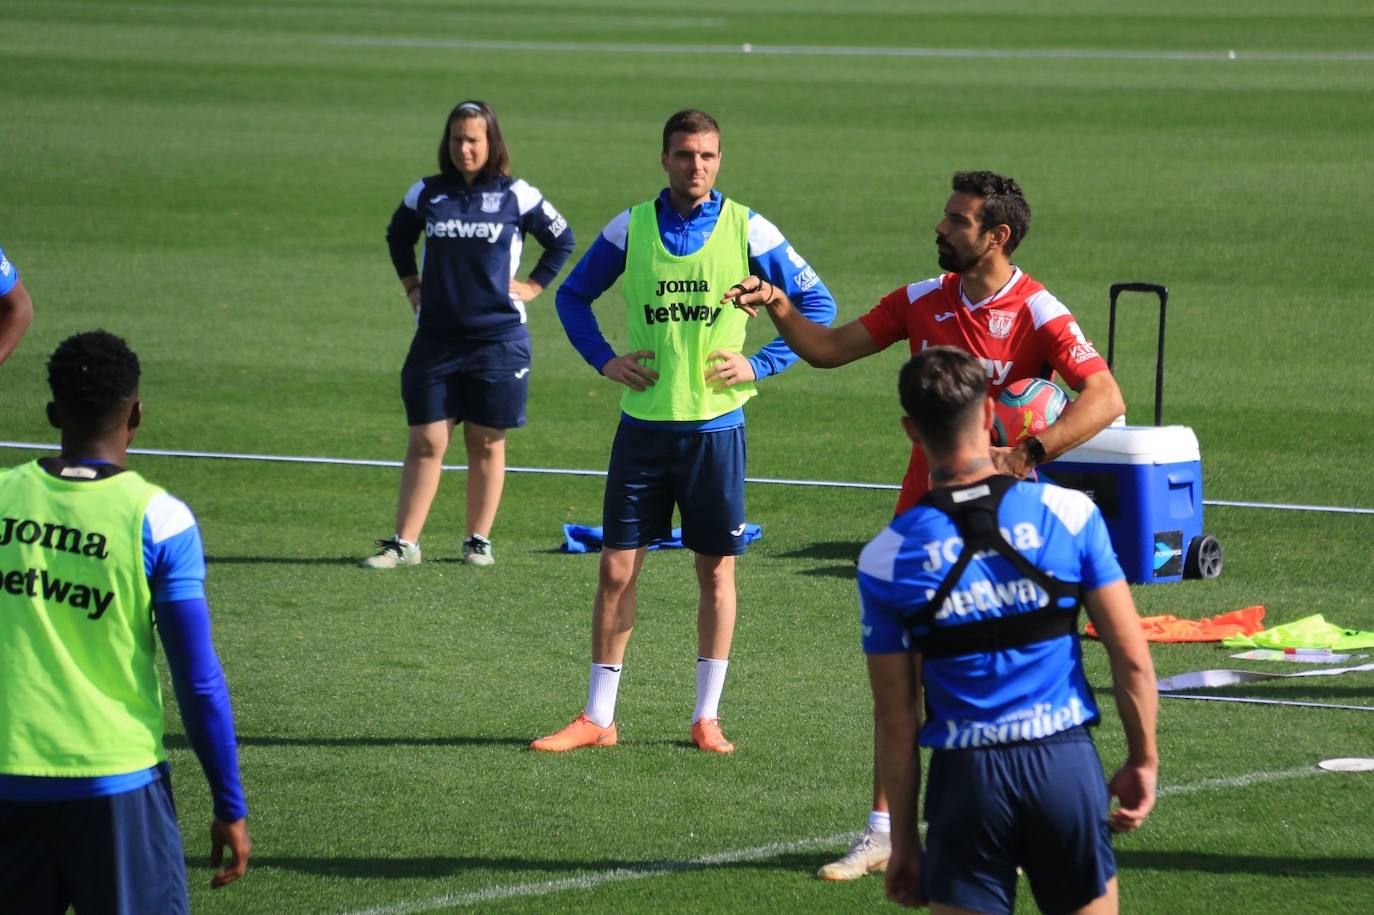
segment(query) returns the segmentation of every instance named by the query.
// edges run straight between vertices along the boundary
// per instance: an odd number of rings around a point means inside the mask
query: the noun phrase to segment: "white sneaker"
[[[412,544],[396,539],[376,540],[379,552],[361,561],[362,568],[383,569],[416,565],[421,562],[421,553],[418,544]]]
[[[474,535],[462,544],[463,563],[471,565],[489,566],[495,563],[491,542],[480,535]]]
[[[871,873],[885,871],[891,852],[891,834],[887,832],[874,832],[867,827],[853,842],[842,857],[821,867],[817,873],[817,878],[834,881],[845,881],[857,879]]]

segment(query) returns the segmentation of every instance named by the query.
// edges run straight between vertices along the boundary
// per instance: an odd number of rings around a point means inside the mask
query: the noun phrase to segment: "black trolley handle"
[[[1155,284],[1135,282],[1126,282],[1110,285],[1110,309],[1107,363],[1110,371],[1114,366],[1114,348],[1116,325],[1117,299],[1122,292],[1154,293],[1159,299],[1158,337],[1155,382],[1155,396],[1154,425],[1158,426],[1162,424],[1162,409],[1164,370],[1166,310],[1168,291],[1166,286]]]

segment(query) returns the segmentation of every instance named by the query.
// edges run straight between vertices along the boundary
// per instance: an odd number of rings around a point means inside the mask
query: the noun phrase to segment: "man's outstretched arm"
[[[878,352],[879,348],[863,324],[858,319],[837,327],[829,327],[811,320],[801,313],[781,289],[760,277],[748,277],[726,291],[721,304],[733,304],[755,317],[761,307],[766,310],[782,338],[792,350],[813,366],[824,368],[835,367]]]

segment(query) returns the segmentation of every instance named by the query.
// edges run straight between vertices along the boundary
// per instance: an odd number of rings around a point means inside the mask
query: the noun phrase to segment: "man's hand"
[[[524,282],[515,279],[511,279],[509,285],[509,294],[518,298],[521,302],[528,303],[541,293],[544,287],[532,281]]]
[[[719,392],[738,384],[757,380],[753,365],[740,353],[724,350],[717,350],[709,354],[705,376],[707,384],[715,391]]]
[[[991,446],[990,450],[993,464],[999,474],[1009,475],[1018,479],[1026,479],[1036,465],[1030,461],[1027,449],[1020,446],[1010,447]]]
[[[406,294],[412,309],[412,314],[418,314],[421,302],[421,293],[419,284],[408,289]]]
[[[652,351],[638,351],[612,358],[602,366],[601,373],[604,377],[624,385],[636,391],[643,391],[654,385],[659,376],[657,372],[641,364],[639,360],[656,358]]]
[[[1109,814],[1109,826],[1115,832],[1131,832],[1141,825],[1153,808],[1156,797],[1157,767],[1153,765],[1132,765],[1128,763],[1120,768],[1108,783],[1109,794],[1119,800],[1119,806]]]
[[[759,277],[750,275],[728,289],[721,301],[722,305],[732,303],[751,317],[757,317],[759,306],[769,306],[778,300],[778,291],[772,283]]]
[[[918,847],[913,853],[898,855],[895,850],[888,863],[885,875],[885,891],[888,899],[903,906],[917,908],[925,906],[927,902],[918,895],[917,889],[920,875],[922,852]]]
[[[231,823],[216,818],[211,825],[212,848],[210,862],[212,866],[219,867],[223,861],[225,848],[227,845],[231,855],[231,861],[213,875],[211,882],[212,888],[221,888],[245,875],[252,845],[245,819],[241,818]]]

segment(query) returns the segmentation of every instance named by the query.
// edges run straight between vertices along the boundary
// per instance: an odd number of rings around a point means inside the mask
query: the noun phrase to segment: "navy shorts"
[[[401,390],[409,425],[414,426],[452,419],[500,429],[524,426],[531,352],[528,338],[509,341],[450,341],[417,332],[413,340],[401,374]]]
[[[183,849],[168,779],[164,776],[141,788],[107,797],[59,801],[0,801],[0,910],[17,915],[63,915],[71,905],[82,915],[140,915],[144,913],[186,913],[189,909]]]
[[[671,534],[673,507],[680,509],[683,545],[701,555],[732,556],[745,553],[744,481],[746,452],[744,426],[712,431],[664,430],[622,421],[617,431],[611,454],[603,507],[603,543],[610,548],[636,549]]]
[[[920,895],[934,902],[985,913],[1012,913],[1019,865],[1024,871],[1039,909],[1047,913],[1072,912],[1102,895],[1117,870],[1107,821],[1108,796],[1102,768],[1087,728],[1079,727],[1050,737],[1001,747],[960,750],[936,750],[932,753],[925,805],[928,831],[920,878]]]

